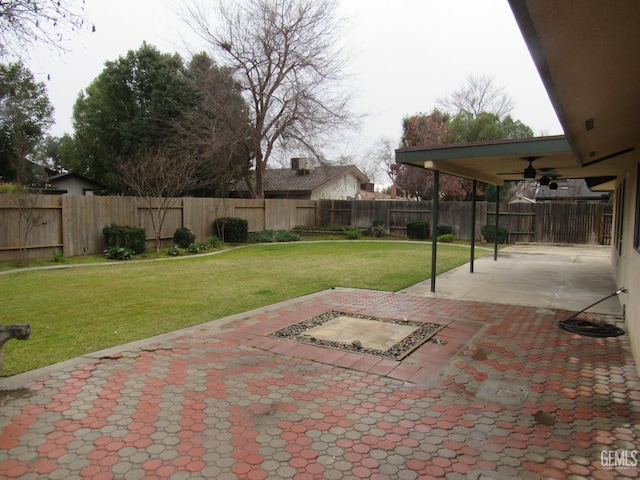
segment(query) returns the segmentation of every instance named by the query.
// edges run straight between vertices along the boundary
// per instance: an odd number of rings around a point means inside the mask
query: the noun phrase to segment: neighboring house
[[[508,195],[508,203],[541,203],[545,202],[568,203],[610,203],[611,192],[591,191],[588,186],[587,182],[583,179],[555,179],[548,182],[519,182],[510,189]]]
[[[404,198],[399,198],[395,195],[388,194],[383,192],[378,192],[371,190],[364,189],[360,191],[358,199],[365,200],[386,200],[384,201],[393,200],[404,201]]]
[[[107,187],[91,180],[81,175],[73,173],[61,173],[49,177],[47,181],[48,187],[44,189],[42,193],[56,195],[92,195],[96,191],[102,190]]]
[[[344,200],[359,198],[361,190],[372,189],[369,179],[355,166],[342,166],[316,165],[308,159],[298,158],[291,158],[291,168],[279,169],[266,169],[264,175],[264,194],[265,198],[321,200],[323,199]],[[250,197],[245,181],[241,181],[236,184],[235,190],[231,192],[231,196],[238,197]]]
[[[551,182],[549,185],[539,185],[536,192],[535,199],[538,202],[553,202],[576,203],[608,203],[611,196],[611,192],[592,192],[584,179],[559,179]]]
[[[565,133],[561,136],[446,146],[427,149],[406,149],[395,151],[397,161],[501,186],[505,180],[556,178],[584,178],[592,191],[615,192],[611,254],[612,267],[617,285],[628,292],[617,296],[624,307],[626,326],[637,368],[640,373],[640,60],[640,46],[638,30],[640,23],[640,0],[561,2],[554,0],[508,0],[516,20]],[[416,44],[417,62],[422,47]]]

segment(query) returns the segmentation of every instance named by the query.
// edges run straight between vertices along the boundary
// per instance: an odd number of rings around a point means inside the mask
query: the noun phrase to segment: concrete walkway
[[[524,244],[511,246],[499,251],[497,262],[492,254],[474,261],[474,273],[470,273],[469,263],[436,277],[436,294],[430,292],[431,281],[422,282],[406,289],[402,293],[443,297],[479,301],[579,311],[616,291],[617,287],[613,281],[609,246],[564,246]],[[588,310],[613,315],[623,315],[619,299],[614,297]]]
[[[309,479],[380,478],[393,479],[445,479],[640,478],[640,384],[626,337],[602,338],[581,337],[558,328],[557,321],[573,313],[565,308],[570,297],[580,309],[615,290],[610,277],[587,299],[570,287],[582,283],[587,270],[600,279],[607,278],[607,266],[598,256],[542,252],[510,251],[494,265],[492,257],[477,262],[474,279],[493,278],[476,286],[460,283],[455,272],[438,278],[438,295],[429,294],[421,284],[399,293],[346,289],[333,289],[88,356],[0,381],[0,474],[0,478],[183,479]],[[342,349],[331,349],[271,336],[272,332],[327,313],[435,323],[445,326],[436,335],[399,361]],[[535,283],[528,277],[524,298],[506,298],[504,277],[488,270],[511,262],[510,273],[527,258],[537,265],[548,262],[550,271]],[[608,321],[620,324],[614,304],[604,313]],[[544,289],[554,295],[530,299]],[[462,299],[454,298],[454,287],[463,290]],[[549,287],[550,277],[559,279],[556,288]],[[590,318],[605,318],[600,314],[588,313]]]

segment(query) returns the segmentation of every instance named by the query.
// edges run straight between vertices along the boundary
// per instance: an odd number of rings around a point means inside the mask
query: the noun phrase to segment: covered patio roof
[[[567,138],[562,136],[553,136],[447,145],[402,149],[396,150],[396,162],[442,172],[465,178],[476,179],[490,184],[503,185],[505,181],[518,181],[524,179],[524,171],[529,165],[529,159],[536,172],[536,179],[546,175],[552,178],[585,178],[594,189],[611,189],[615,175],[614,165],[603,160],[586,165],[581,165],[574,153]]]

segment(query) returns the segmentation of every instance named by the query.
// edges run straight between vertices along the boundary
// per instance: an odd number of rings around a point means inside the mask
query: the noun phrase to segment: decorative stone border
[[[369,315],[331,310],[321,314],[304,320],[266,335],[268,336],[292,340],[307,344],[357,353],[372,355],[389,359],[399,361],[432,337],[446,325],[390,318],[386,318]],[[358,344],[324,340],[315,338],[305,332],[340,316],[383,322],[406,326],[419,327],[414,331],[386,351],[366,348]]]

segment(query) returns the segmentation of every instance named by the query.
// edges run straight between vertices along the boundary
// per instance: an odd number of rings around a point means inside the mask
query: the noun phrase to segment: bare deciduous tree
[[[133,161],[126,161],[120,162],[118,168],[121,175],[121,179],[129,188],[133,194],[145,200],[154,231],[155,243],[155,251],[160,252],[162,229],[167,212],[185,192],[201,187],[200,162],[198,158],[187,155],[178,156],[162,150],[149,150]]]
[[[396,185],[397,165],[395,162],[395,149],[392,145],[391,139],[387,138],[380,138],[376,143],[373,148],[371,155],[377,163],[378,168],[384,172],[392,182],[392,185]]]
[[[472,115],[473,118],[477,118],[481,112],[487,112],[494,113],[501,119],[510,113],[514,107],[514,102],[506,92],[506,88],[496,85],[494,76],[484,75],[469,75],[466,78],[464,84],[444,98],[437,102],[446,110],[451,111],[455,114],[462,112],[466,112]]]
[[[0,57],[7,56],[22,57],[30,45],[40,43],[57,50],[65,50],[63,41],[67,32],[77,32],[84,27],[83,9],[85,1],[80,2],[56,0],[2,0],[0,4]],[[90,29],[95,30],[94,25]]]
[[[212,29],[210,11],[203,2],[195,0],[184,12],[185,18],[200,36],[208,42],[220,63],[232,66],[246,96],[251,115],[251,149],[255,164],[255,180],[247,181],[252,197],[260,198],[264,196],[263,179],[264,171],[273,152],[279,146],[301,146],[319,158],[323,158],[318,146],[335,134],[337,127],[353,124],[354,117],[349,110],[351,95],[341,86],[345,78],[344,69],[347,58],[339,46],[341,21],[336,17],[337,0],[247,0],[229,5],[218,4],[217,27]]]

